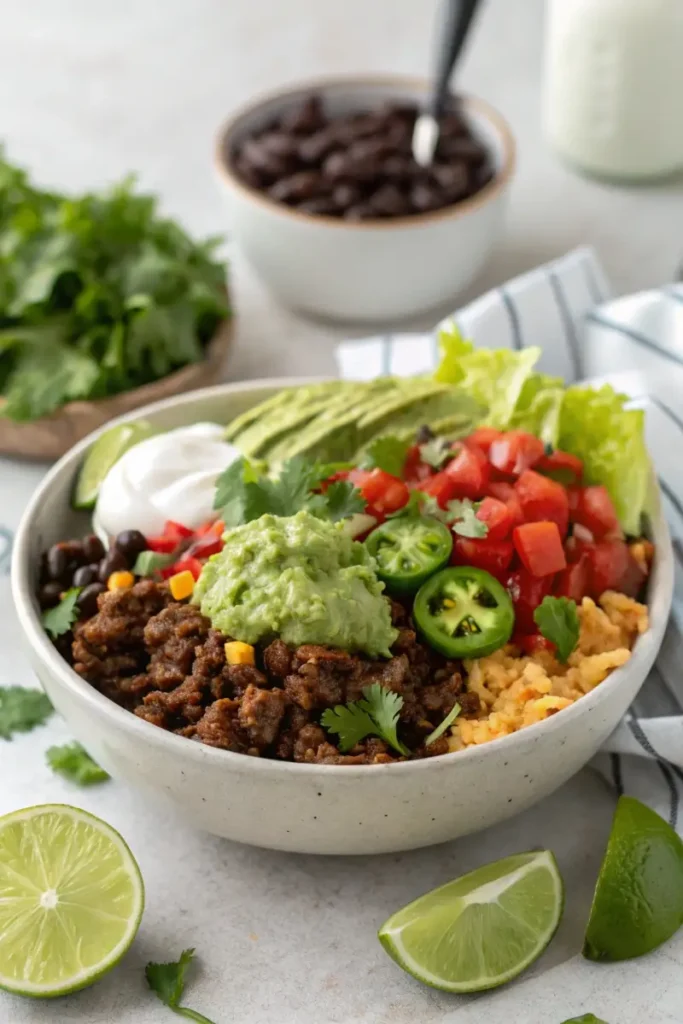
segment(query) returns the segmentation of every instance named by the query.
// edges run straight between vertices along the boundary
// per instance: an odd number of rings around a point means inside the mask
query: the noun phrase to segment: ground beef
[[[421,643],[412,627],[407,609],[392,601],[392,618],[399,631],[390,659],[373,659],[318,645],[303,645],[293,650],[278,639],[256,653],[256,665],[227,665],[225,650],[226,640],[194,606],[173,601],[166,585],[144,580],[129,589],[101,595],[97,615],[75,627],[71,656],[75,669],[102,692],[148,722],[198,742],[239,753],[316,764],[355,765],[384,764],[404,759],[381,739],[372,735],[342,754],[336,736],[319,725],[324,709],[362,698],[365,687],[376,684],[401,696],[399,734],[415,757],[435,756],[449,751],[446,735],[426,748],[423,740],[459,702],[463,717],[479,713],[479,696],[467,691],[457,664],[446,660]]]

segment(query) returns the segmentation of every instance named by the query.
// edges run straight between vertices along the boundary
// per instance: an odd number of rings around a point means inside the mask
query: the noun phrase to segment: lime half
[[[112,467],[128,448],[153,435],[155,431],[151,424],[144,419],[116,426],[105,432],[96,440],[88,451],[79,473],[73,498],[73,506],[78,509],[90,509],[94,507],[102,481]]]
[[[493,988],[513,979],[537,959],[549,944],[559,924],[564,904],[563,883],[553,854],[548,851],[536,851],[512,856],[480,868],[419,898],[389,918],[379,931],[379,939],[389,954],[403,969],[425,984],[450,992],[467,993]]]
[[[635,957],[648,953],[670,938],[683,924],[683,843],[672,827],[652,810],[634,798],[622,796],[618,802],[606,851],[598,879],[586,933],[583,954],[590,960],[618,961]]]
[[[144,889],[139,867],[121,836],[106,823],[78,808],[56,804],[26,808],[0,818],[0,986],[15,993],[35,997],[50,997],[69,993],[89,985],[112,968],[128,950],[139,927],[144,905]]]

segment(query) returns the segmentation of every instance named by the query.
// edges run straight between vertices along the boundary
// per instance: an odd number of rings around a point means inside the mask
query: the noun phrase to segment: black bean
[[[325,126],[326,120],[320,96],[312,95],[301,104],[288,112],[281,118],[280,124],[281,130],[297,135],[308,135]]]
[[[350,183],[342,182],[334,188],[332,195],[333,201],[339,211],[342,211],[351,206],[361,201],[362,197],[362,192],[359,186]]]
[[[361,202],[349,207],[343,214],[344,219],[352,221],[360,221],[369,219],[373,219],[376,215],[369,204],[366,202]]]
[[[96,614],[98,609],[97,600],[98,596],[106,591],[106,586],[102,583],[98,582],[94,582],[84,587],[78,597],[77,603],[82,613],[85,617],[90,617]]]
[[[437,208],[442,205],[442,196],[438,189],[426,183],[417,183],[411,188],[410,195],[410,201],[417,212],[426,212]]]
[[[430,168],[432,176],[452,203],[470,194],[470,177],[467,165],[463,162],[452,164],[435,164]]]
[[[128,559],[132,559],[147,548],[147,541],[143,534],[138,530],[133,529],[124,531],[118,534],[114,543],[114,547],[125,555]]]
[[[85,557],[90,564],[97,562],[105,555],[105,548],[103,543],[99,537],[95,534],[90,534],[83,539],[82,544]]]
[[[73,585],[77,587],[85,587],[94,582],[98,579],[99,566],[96,564],[78,567],[73,576]]]
[[[302,212],[315,215],[337,216],[339,211],[331,197],[317,197],[298,204],[295,208]]]
[[[324,129],[311,136],[302,140],[299,144],[298,149],[298,155],[301,161],[308,164],[317,164],[323,159],[337,146],[337,142],[332,133],[328,129]]]
[[[105,585],[109,577],[113,572],[124,570],[128,568],[128,560],[124,554],[119,550],[114,548],[103,558],[99,564],[99,580]]]
[[[58,580],[62,579],[67,571],[69,559],[66,550],[62,544],[55,544],[47,551],[46,558],[46,564],[48,576],[53,580]]]
[[[405,193],[394,184],[388,182],[375,191],[368,199],[368,203],[376,215],[388,217],[406,215],[411,211]]]
[[[59,603],[61,595],[63,589],[62,584],[56,581],[50,581],[40,588],[39,595],[39,601],[41,608],[47,608],[52,607]]]
[[[269,190],[270,196],[277,201],[287,203],[295,203],[314,198],[325,190],[323,179],[319,171],[301,171],[277,181]]]

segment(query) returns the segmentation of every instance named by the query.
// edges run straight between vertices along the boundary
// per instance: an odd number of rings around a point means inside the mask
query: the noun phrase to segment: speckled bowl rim
[[[283,89],[270,91],[250,101],[231,114],[218,130],[214,150],[214,165],[219,177],[244,198],[268,212],[284,219],[348,232],[369,231],[390,231],[402,228],[419,227],[437,222],[452,220],[465,216],[498,197],[507,187],[516,167],[516,145],[512,131],[503,116],[486,101],[468,94],[459,94],[466,110],[489,122],[497,132],[502,143],[503,157],[502,162],[490,182],[469,198],[435,211],[393,218],[379,218],[358,222],[350,222],[326,215],[314,215],[299,211],[271,199],[264,193],[247,185],[233,170],[228,155],[231,135],[240,123],[258,114],[263,107],[278,101],[284,102],[306,92],[325,94],[337,89],[363,87],[369,90],[387,88],[405,88],[406,92],[419,93],[426,96],[429,88],[427,80],[409,76],[340,75],[303,81]]]
[[[459,751],[424,759],[381,765],[344,766],[308,764],[253,757],[208,746],[177,735],[145,721],[111,701],[84,680],[66,663],[50,641],[41,624],[38,607],[33,595],[34,566],[29,563],[33,520],[55,481],[63,475],[72,475],[86,450],[100,434],[113,425],[148,416],[206,398],[229,396],[259,389],[303,386],[331,379],[322,377],[303,378],[264,378],[243,382],[210,386],[157,402],[112,421],[79,442],[54,465],[35,491],[22,517],[15,539],[11,574],[12,594],[21,630],[45,669],[65,689],[110,720],[113,729],[120,729],[139,740],[143,746],[150,744],[180,758],[186,757],[198,764],[212,761],[240,774],[264,772],[279,776],[293,774],[345,779],[368,778],[384,772],[399,773],[428,772],[449,762],[455,767],[466,759],[486,759],[489,749],[515,751],[532,750],[540,730],[549,734],[571,727],[581,728],[581,718],[598,707],[613,689],[620,686],[627,675],[642,674],[641,685],[660,647],[671,608],[674,579],[674,557],[668,526],[664,517],[656,477],[651,480],[655,492],[650,527],[656,547],[657,572],[647,598],[651,617],[650,630],[636,641],[631,659],[590,692],[558,714],[504,737]]]

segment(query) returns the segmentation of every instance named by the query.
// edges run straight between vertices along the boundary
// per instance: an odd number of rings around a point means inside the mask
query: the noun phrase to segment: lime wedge
[[[548,851],[537,851],[512,856],[484,866],[419,898],[389,918],[379,931],[379,939],[388,953],[404,970],[423,983],[449,992],[468,993],[494,988],[514,978],[538,958],[551,941],[561,918],[564,900],[563,883],[553,854]]]
[[[657,814],[634,798],[622,796],[618,802],[606,851],[598,878],[584,943],[583,955],[590,960],[617,961],[640,956],[650,952],[667,940],[683,925],[683,843],[672,827]]]
[[[143,882],[137,863],[120,835],[103,821],[75,807],[57,804],[26,808],[0,818],[0,987],[18,994],[36,997],[48,997],[71,993],[92,983],[114,966],[130,947],[139,926],[144,904]]]
[[[116,426],[105,432],[97,439],[88,451],[80,470],[76,485],[72,505],[78,509],[90,509],[94,507],[101,484],[110,469],[129,448],[154,434],[155,430],[147,420],[139,420]]]

